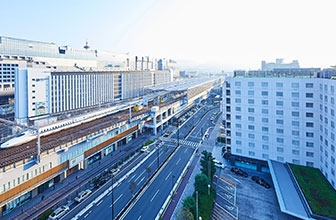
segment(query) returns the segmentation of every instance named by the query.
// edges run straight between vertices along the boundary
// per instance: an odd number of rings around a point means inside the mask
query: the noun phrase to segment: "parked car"
[[[212,160],[214,161],[214,165],[219,168],[224,168],[225,166],[223,163],[217,160]]]
[[[62,206],[58,208],[50,215],[48,219],[50,220],[54,220],[59,219],[66,214],[66,212],[70,211],[69,210],[69,207],[65,205]]]
[[[270,184],[266,182],[263,178],[256,176],[252,176],[252,178],[251,179],[257,183],[265,187],[266,188],[270,188]]]
[[[78,203],[80,203],[82,201],[92,193],[92,191],[88,189],[87,190],[80,192],[78,195],[74,200]]]
[[[244,177],[248,177],[248,173],[239,168],[231,168],[231,172],[232,172],[236,174]]]

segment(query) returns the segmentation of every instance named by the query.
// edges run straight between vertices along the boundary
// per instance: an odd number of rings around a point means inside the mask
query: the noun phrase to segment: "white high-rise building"
[[[300,76],[291,74],[276,74],[270,73],[253,75],[249,74],[227,78],[223,90],[223,110],[227,139],[227,144],[233,156],[232,164],[241,163],[242,158],[252,158],[266,161],[270,159],[282,162],[286,162],[319,168],[334,188],[336,188],[335,166],[335,136],[336,132],[335,127],[335,94],[336,80],[317,77],[321,71],[317,69],[306,69],[306,74],[301,68]],[[260,169],[257,164],[249,163],[250,168]]]

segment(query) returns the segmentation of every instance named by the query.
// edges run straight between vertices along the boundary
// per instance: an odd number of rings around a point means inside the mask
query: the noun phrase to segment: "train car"
[[[141,111],[143,109],[143,105],[142,104],[138,104],[134,106],[134,110],[137,112]]]
[[[12,147],[17,146],[30,141],[36,138],[36,133],[35,133],[31,131],[26,131],[7,141],[2,144],[1,144],[0,148],[3,149],[9,148]]]

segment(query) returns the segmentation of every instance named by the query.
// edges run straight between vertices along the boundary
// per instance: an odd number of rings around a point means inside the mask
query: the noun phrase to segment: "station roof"
[[[296,186],[294,175],[292,178],[288,165],[277,161],[270,160],[268,163],[270,170],[276,193],[280,207],[281,211],[290,215],[303,219],[312,219],[307,212],[305,206],[302,195],[301,195]]]
[[[176,81],[166,84],[164,84],[148,88],[149,89],[153,91],[158,91],[162,90],[169,91],[181,91],[186,90],[189,88],[191,88],[202,84],[208,82],[215,80],[215,78],[213,77],[197,77],[199,78],[195,78],[184,80]]]

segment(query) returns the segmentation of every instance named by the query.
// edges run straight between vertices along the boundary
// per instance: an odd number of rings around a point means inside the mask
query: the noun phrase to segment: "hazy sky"
[[[236,69],[259,69],[261,60],[272,62],[277,58],[284,58],[286,63],[296,58],[303,67],[328,67],[336,64],[335,0],[182,0],[45,0],[37,1],[1,0],[0,27],[0,35],[46,42],[53,42],[59,45],[69,45],[76,48],[82,47],[88,39],[91,48],[116,52],[129,52],[134,55],[145,56],[166,57],[178,60],[193,60],[203,64],[208,63],[219,66],[225,70]]]

